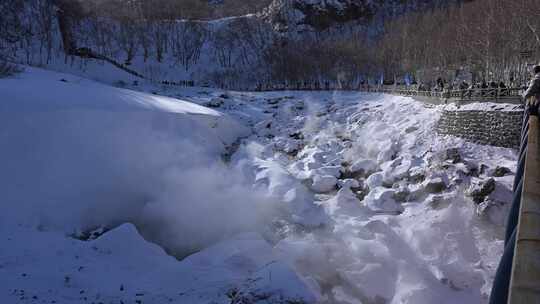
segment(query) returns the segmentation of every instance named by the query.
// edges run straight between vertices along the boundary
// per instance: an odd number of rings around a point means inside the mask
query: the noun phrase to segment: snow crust
[[[297,298],[313,302],[309,289],[298,276],[277,258],[269,244],[256,234],[243,234],[212,246],[187,258],[181,262],[168,255],[159,247],[144,240],[132,224],[124,224],[95,240],[88,242],[69,240],[59,234],[23,228],[4,243],[2,254],[2,288],[6,291],[1,298],[3,303],[28,302],[53,301],[57,303],[112,302],[187,303],[227,303],[233,296],[249,298],[270,295],[269,301],[274,301],[281,296],[292,299]],[[23,242],[30,239],[34,241]]]

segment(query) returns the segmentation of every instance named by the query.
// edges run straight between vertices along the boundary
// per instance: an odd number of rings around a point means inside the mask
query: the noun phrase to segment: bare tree
[[[176,60],[176,63],[180,63],[184,67],[186,71],[189,70],[190,66],[198,61],[202,46],[203,46],[207,36],[207,31],[202,23],[186,21],[175,25],[171,37],[171,42],[172,54]]]

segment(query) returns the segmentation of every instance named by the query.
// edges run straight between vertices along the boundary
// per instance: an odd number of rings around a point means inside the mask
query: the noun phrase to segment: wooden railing
[[[496,273],[489,303],[494,304],[513,304],[540,303],[540,121],[538,115],[538,105],[528,105],[525,114],[518,161],[514,182],[512,203],[508,217],[505,235],[505,248]]]
[[[508,304],[540,303],[540,128],[538,116],[530,116],[529,121],[528,139],[520,207],[515,239],[514,252],[508,298]]]

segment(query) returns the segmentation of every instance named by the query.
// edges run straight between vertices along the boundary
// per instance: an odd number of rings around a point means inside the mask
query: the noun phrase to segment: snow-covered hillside
[[[0,80],[0,157],[3,161],[0,183],[4,197],[4,210],[0,215],[0,303],[107,303],[112,302],[169,303],[485,303],[502,248],[501,232],[510,197],[516,151],[509,149],[475,145],[453,137],[438,137],[433,129],[444,106],[427,106],[408,98],[353,92],[275,92],[261,93],[229,92],[205,88],[158,87],[150,83],[126,84],[131,89],[118,89],[78,77],[28,67],[23,74]]]
[[[181,20],[147,20],[139,18],[124,22],[101,16],[85,17],[71,21],[69,36],[74,49],[67,55],[61,29],[56,17],[58,9],[46,1],[40,2],[22,0],[22,8],[14,18],[21,24],[13,36],[21,36],[13,41],[0,37],[0,55],[15,62],[43,67],[62,72],[82,71],[85,75],[99,65],[110,65],[106,60],[88,59],[89,52],[100,58],[108,58],[153,81],[194,81],[200,85],[208,84],[214,87],[252,89],[263,84],[281,84],[285,82],[310,81],[357,84],[360,79],[370,78],[378,80],[382,71],[371,71],[365,66],[354,66],[357,62],[349,58],[352,54],[341,54],[346,42],[370,46],[381,31],[385,21],[406,12],[430,8],[460,1],[422,0],[403,1],[399,0],[358,1],[344,0],[275,0],[259,13],[207,21]],[[322,67],[307,69],[311,65],[316,66],[328,56],[333,56],[333,69]],[[284,73],[282,60],[287,65],[296,65],[300,73],[292,75]],[[320,48],[328,48],[323,58],[313,58],[306,56]],[[119,71],[112,75],[101,75],[99,79],[117,77],[114,81],[126,81],[126,77],[118,77]],[[362,49],[354,49],[353,54],[367,51]],[[78,56],[72,56],[76,50],[83,52]],[[294,52],[296,44],[302,51]],[[307,62],[300,62],[305,54]]]

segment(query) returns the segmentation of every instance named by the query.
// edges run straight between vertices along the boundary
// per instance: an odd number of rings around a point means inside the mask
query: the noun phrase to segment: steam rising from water
[[[242,231],[259,231],[264,225],[265,217],[271,207],[273,198],[253,188],[253,181],[248,179],[240,167],[228,166],[220,160],[221,147],[214,134],[203,131],[209,129],[196,121],[146,112],[118,115],[113,113],[88,111],[50,113],[46,115],[33,115],[27,124],[20,125],[21,117],[3,121],[4,130],[18,129],[15,138],[6,133],[0,138],[3,148],[2,157],[10,160],[6,168],[12,175],[0,174],[0,179],[10,206],[3,215],[2,222],[6,224],[15,219],[49,230],[61,230],[68,234],[76,230],[84,230],[103,226],[112,227],[128,221],[136,224],[145,237],[161,245],[179,257],[204,247],[232,234]],[[33,149],[24,148],[27,143],[32,143]],[[188,137],[185,130],[191,130]]]
[[[278,215],[297,227],[276,238],[276,250],[324,295],[327,303],[454,303],[482,299],[489,289],[494,258],[500,250],[500,241],[488,232],[491,228],[474,216],[474,207],[457,191],[445,198],[452,203],[437,210],[424,201],[404,202],[405,212],[399,216],[374,213],[351,193],[345,190],[317,197],[307,190],[311,180],[297,180],[292,174],[293,168],[340,166],[342,162],[365,158],[375,161],[383,171],[383,164],[399,159],[428,169],[429,164],[423,156],[430,150],[444,149],[447,144],[432,137],[435,110],[426,110],[411,102],[400,105],[400,99],[384,103],[378,101],[357,105],[353,99],[335,92],[332,103],[306,99],[307,114],[295,126],[290,111],[284,111],[274,119],[276,139],[254,138],[240,149],[230,164],[225,164],[218,158],[222,148],[214,134],[202,130],[200,123],[161,117],[141,117],[135,114],[129,118],[96,112],[43,116],[37,115],[14,136],[2,134],[3,156],[15,162],[7,165],[13,174],[0,176],[14,207],[1,219],[9,220],[9,212],[35,215],[26,221],[50,229],[58,229],[67,232],[99,226],[113,226],[127,221],[135,223],[145,238],[159,244],[177,257],[182,257],[240,231],[267,231],[270,222]],[[290,132],[303,132],[305,139],[297,156],[293,157],[277,149],[277,141],[291,143]],[[38,153],[20,147],[35,142],[42,148]],[[20,122],[7,120],[2,123],[20,126]],[[411,133],[403,131],[412,126],[419,128]],[[26,172],[17,172],[17,168],[33,168]],[[187,130],[194,131],[190,134],[190,141],[185,140]],[[52,128],[41,129],[44,124]]]

